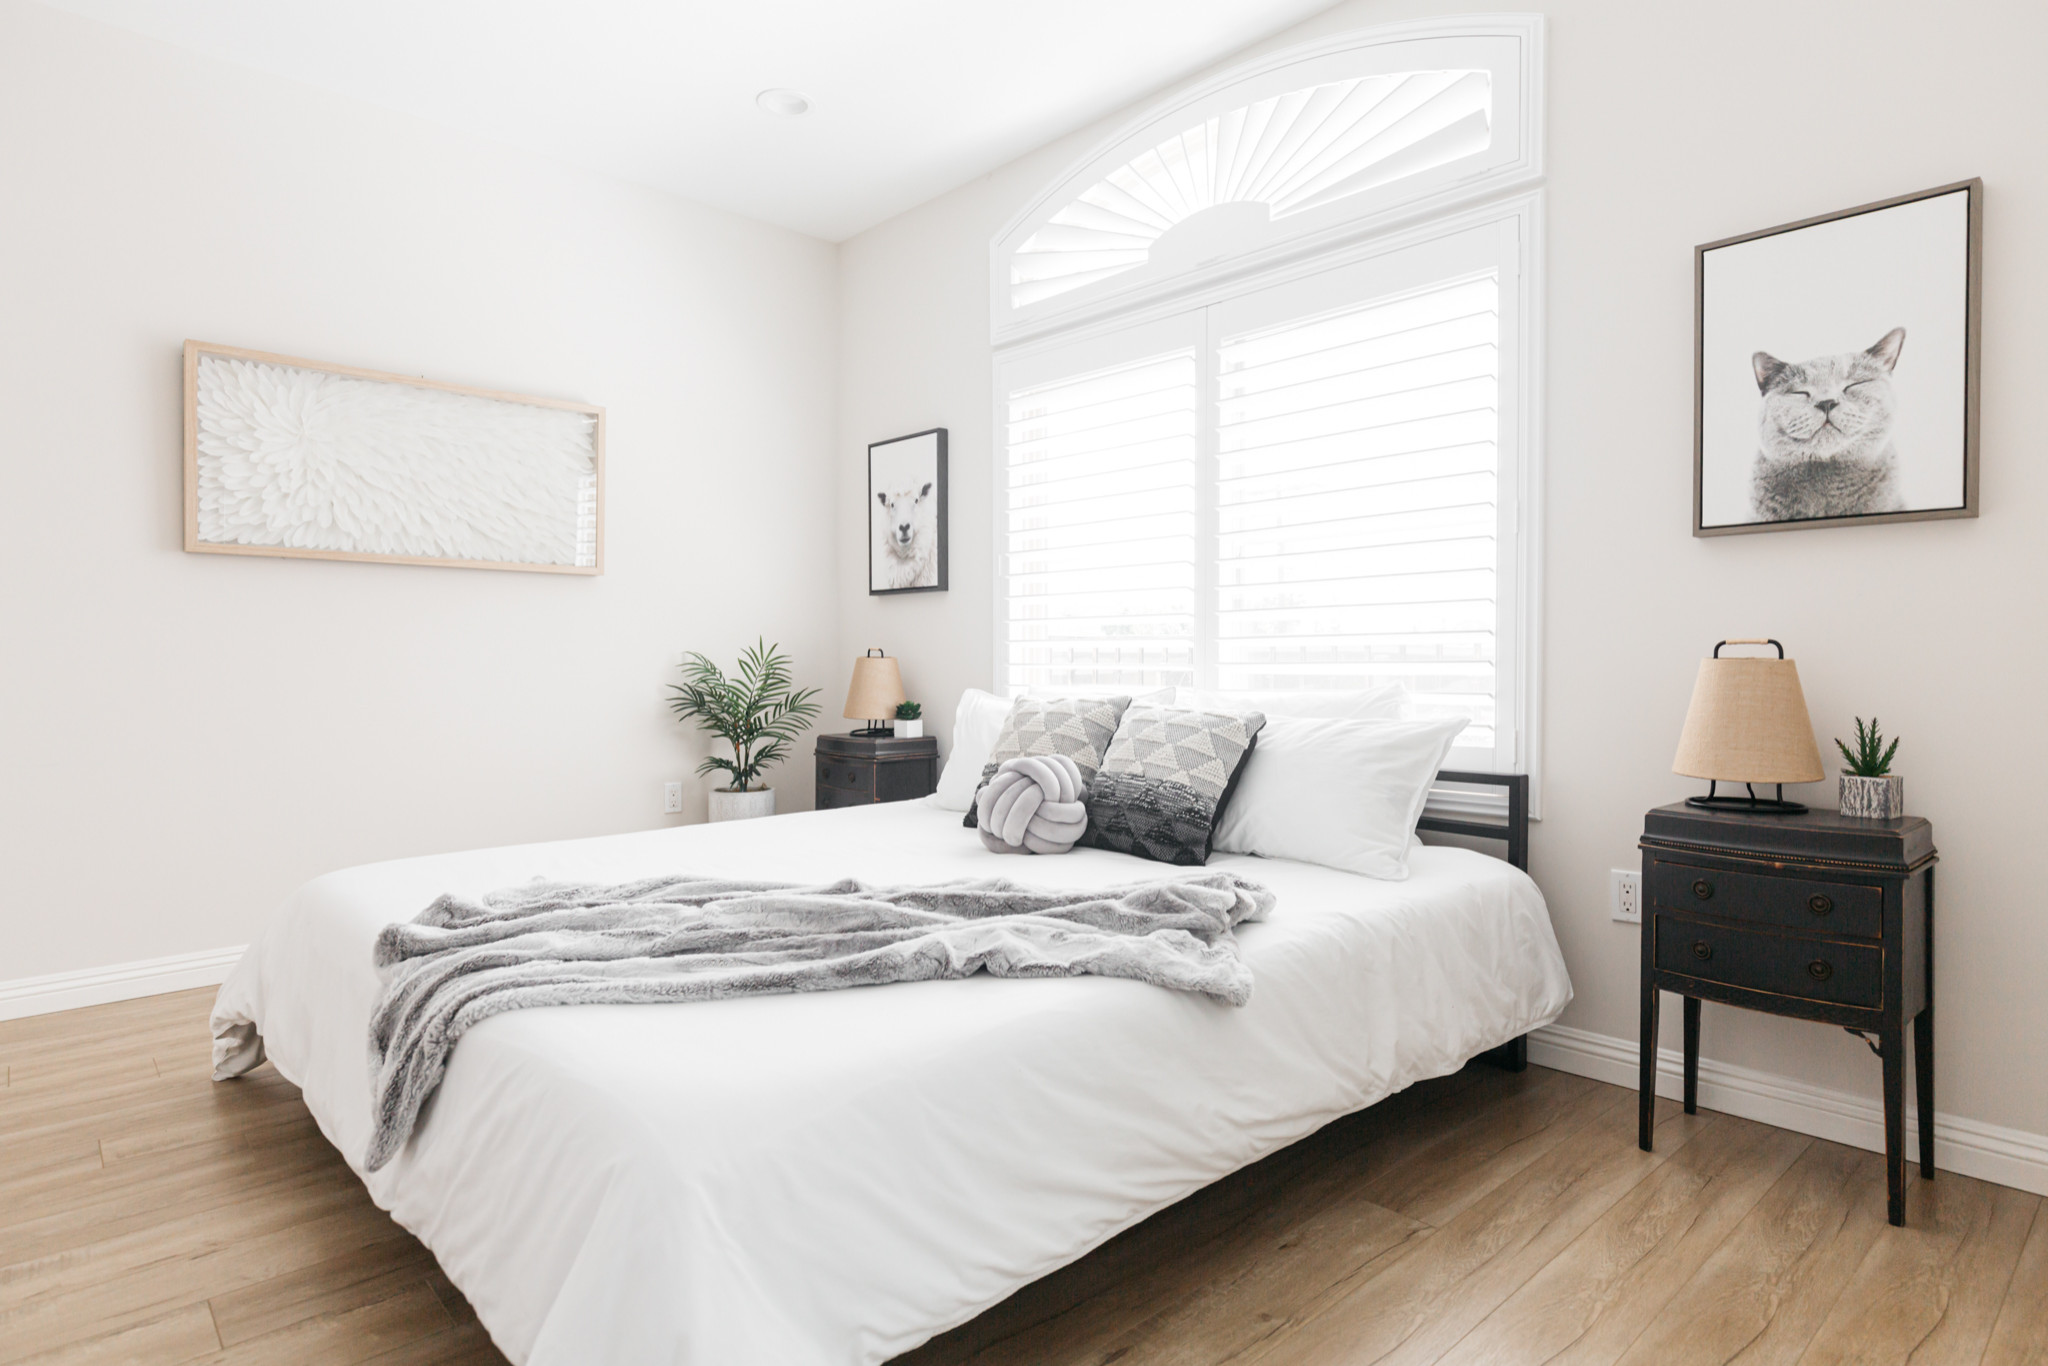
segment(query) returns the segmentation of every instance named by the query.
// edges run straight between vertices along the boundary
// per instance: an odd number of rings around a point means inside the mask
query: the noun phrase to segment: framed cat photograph
[[[1701,536],[1973,516],[1978,514],[1978,394],[1983,182],[1974,179],[1702,245],[1696,249],[1694,535]]]

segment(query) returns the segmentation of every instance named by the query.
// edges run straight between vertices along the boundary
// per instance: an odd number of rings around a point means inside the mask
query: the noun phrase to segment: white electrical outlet
[[[1613,869],[1610,873],[1610,906],[1612,919],[1621,922],[1640,924],[1642,919],[1640,870]]]
[[[675,814],[682,812],[683,796],[683,785],[680,781],[663,783],[663,814]]]

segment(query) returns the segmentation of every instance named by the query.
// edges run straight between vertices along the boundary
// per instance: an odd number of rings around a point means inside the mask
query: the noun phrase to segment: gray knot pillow
[[[1086,785],[1077,762],[1063,754],[1021,756],[1004,761],[976,796],[976,813],[979,837],[995,853],[1065,854],[1087,829]]]

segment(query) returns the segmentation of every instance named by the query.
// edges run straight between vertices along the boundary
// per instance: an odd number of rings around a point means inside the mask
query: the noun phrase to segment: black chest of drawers
[[[935,737],[897,739],[889,735],[871,737],[846,734],[825,734],[816,738],[816,809],[908,800],[928,795],[935,790],[938,776],[938,746]]]
[[[1913,1025],[1921,1175],[1933,1178],[1934,1054],[1933,936],[1935,851],[1930,823],[1916,816],[1876,822],[1826,812],[1778,815],[1703,810],[1679,804],[1648,812],[1641,842],[1643,891],[1640,1145],[1648,1151],[1652,1140],[1660,993],[1668,990],[1684,997],[1684,1099],[1687,1113],[1696,1111],[1700,1008],[1703,1000],[1841,1026],[1865,1036],[1882,1061],[1890,1220],[1903,1223],[1905,1178],[1904,1105],[1906,1026]]]

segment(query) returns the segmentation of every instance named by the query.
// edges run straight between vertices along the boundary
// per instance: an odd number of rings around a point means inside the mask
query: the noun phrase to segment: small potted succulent
[[[707,757],[698,768],[699,774],[726,772],[732,782],[709,793],[708,815],[711,822],[774,815],[774,790],[758,781],[763,769],[785,758],[790,747],[819,713],[816,688],[795,690],[788,660],[778,649],[760,642],[742,654],[736,674],[729,678],[716,663],[694,651],[683,666],[685,684],[671,686],[670,706],[679,721],[694,720],[700,729],[729,743],[733,758]]]
[[[1874,716],[1867,728],[1859,716],[1856,720],[1857,744],[1853,750],[1837,737],[1835,743],[1849,765],[1839,777],[1839,812],[1845,816],[1878,819],[1892,819],[1904,815],[1902,776],[1890,773],[1890,765],[1900,743],[1896,737],[1887,745]]]
[[[923,726],[920,703],[907,700],[898,704],[894,712],[893,733],[896,738],[920,738],[923,734]]]

